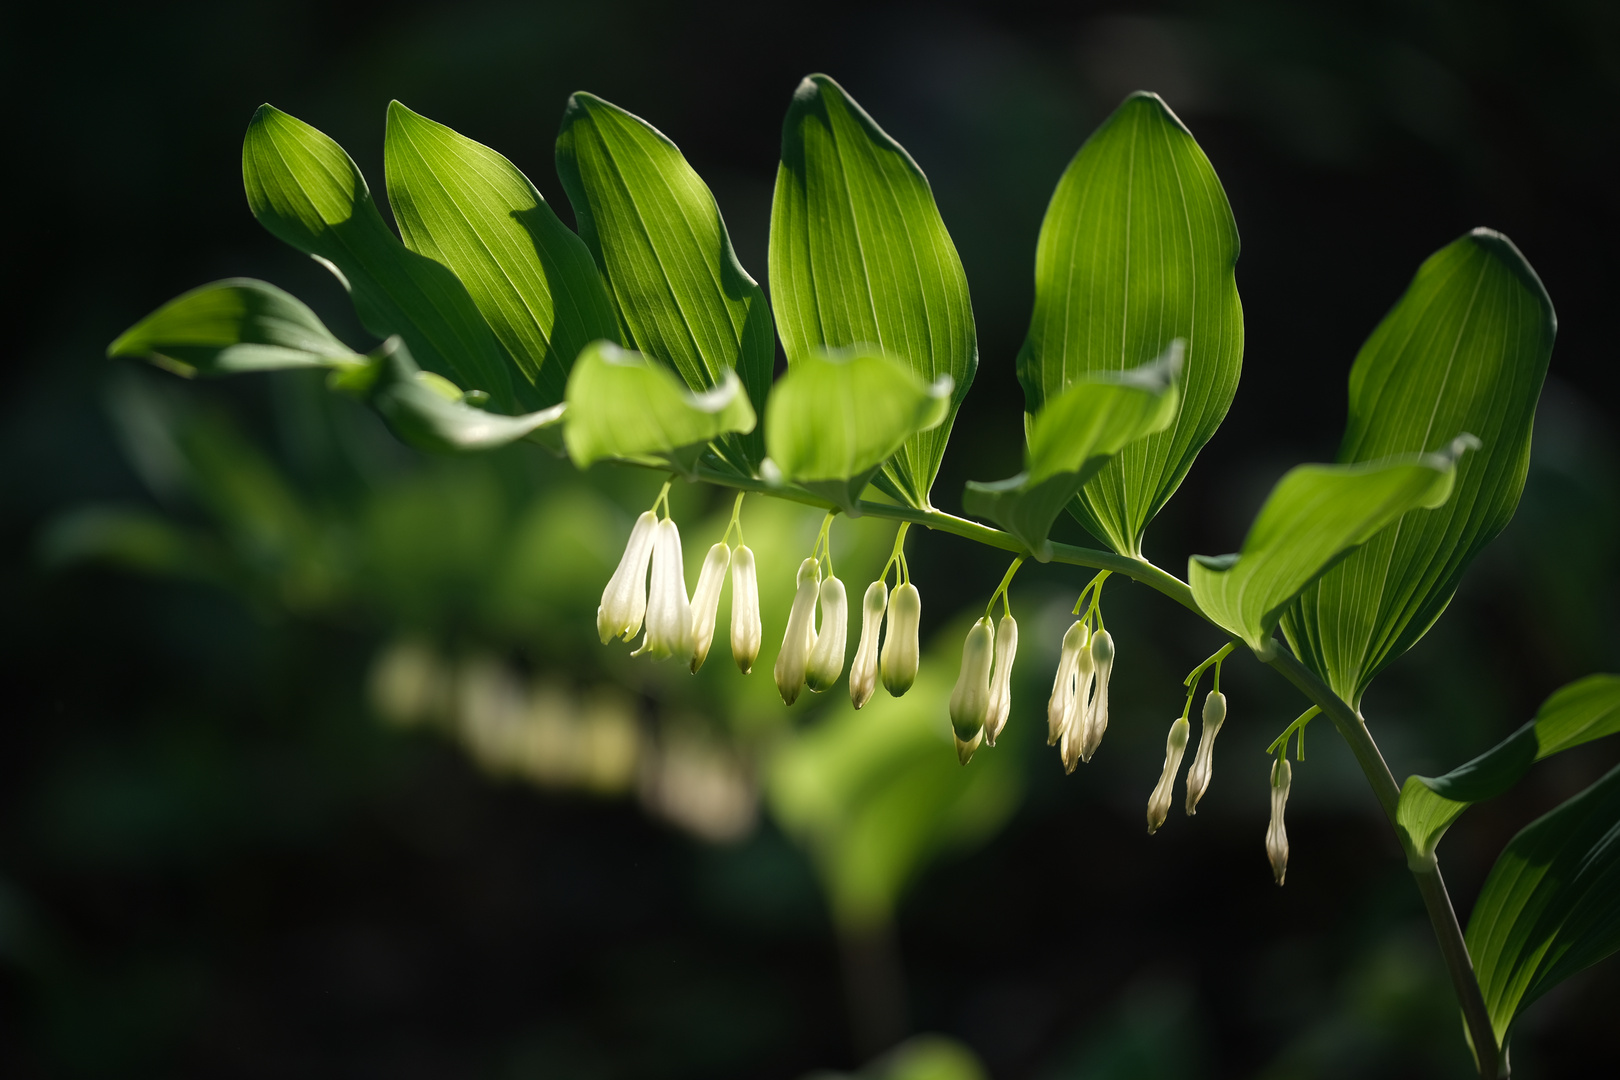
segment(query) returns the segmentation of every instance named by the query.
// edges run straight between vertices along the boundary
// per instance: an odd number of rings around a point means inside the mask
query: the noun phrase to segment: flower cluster
[[[1077,615],[1090,598],[1085,614],[1072,623],[1063,638],[1058,667],[1048,705],[1048,745],[1057,745],[1066,771],[1072,773],[1081,760],[1089,762],[1099,746],[1108,724],[1109,712],[1109,687],[1115,655],[1113,638],[1102,625],[1100,602],[1101,588],[1109,574],[1100,573],[1083,591],[1075,606]]]

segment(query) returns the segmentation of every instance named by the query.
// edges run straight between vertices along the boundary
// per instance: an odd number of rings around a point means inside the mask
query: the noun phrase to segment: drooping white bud
[[[658,518],[650,509],[642,514],[636,520],[620,562],[605,588],[597,615],[597,622],[600,639],[605,645],[616,636],[628,641],[640,630],[647,603],[647,577]]]
[[[692,620],[691,608],[685,584],[682,552],[679,531],[673,520],[666,518],[657,524],[652,556],[651,581],[646,614],[646,632],[641,645],[632,656],[649,655],[655,659],[664,659],[674,655],[690,656]]]
[[[1214,743],[1226,716],[1226,701],[1223,693],[1210,691],[1203,706],[1200,736],[1194,759],[1187,776],[1186,814],[1192,817],[1196,812],[1196,806],[1206,792],[1212,777],[1212,759]]]
[[[1089,762],[1099,745],[1109,723],[1109,682],[1115,656],[1113,639],[1106,629],[1099,629],[1092,636],[1089,651],[1095,668],[1095,691],[1092,697],[1091,706],[1085,722],[1081,754],[1082,760]]]
[[[878,671],[879,636],[888,600],[888,590],[885,582],[880,580],[872,583],[864,593],[862,611],[862,628],[856,654],[850,668],[849,685],[852,703],[856,709],[862,708],[870,699],[875,690]]]
[[[882,680],[887,691],[896,698],[905,694],[914,683],[919,665],[920,593],[909,581],[895,588],[888,605],[887,628],[880,654],[880,667]]]
[[[1018,629],[1016,620],[1006,613],[1000,621],[995,632],[995,662],[990,683],[990,710],[985,725],[985,741],[993,747],[1010,714],[1010,679],[1018,644]]]
[[[1284,821],[1284,813],[1291,783],[1291,767],[1286,758],[1280,757],[1273,764],[1270,777],[1271,789],[1271,817],[1266,839],[1267,854],[1277,883],[1280,887],[1284,882],[1289,854],[1289,846]]]
[[[1057,744],[1063,734],[1065,717],[1076,692],[1076,667],[1079,654],[1089,645],[1089,629],[1084,622],[1077,620],[1067,630],[1062,642],[1059,662],[1048,707],[1048,745]]]
[[[1074,673],[1074,695],[1069,701],[1063,720],[1063,726],[1059,744],[1060,754],[1067,774],[1071,774],[1081,759],[1085,736],[1094,704],[1092,691],[1095,673],[1095,662],[1091,651],[1089,647],[1080,649],[1075,658]]]
[[[848,622],[847,595],[843,583],[836,576],[830,575],[821,584],[819,594],[821,621],[819,634],[811,653],[806,671],[806,685],[813,692],[820,693],[834,686],[842,675],[847,646],[847,628]]]
[[[1172,725],[1167,740],[1164,765],[1161,776],[1150,797],[1147,810],[1148,831],[1150,835],[1163,825],[1168,815],[1174,782],[1188,741],[1190,726],[1185,717],[1178,717]]]
[[[750,673],[759,653],[762,643],[762,622],[760,616],[755,558],[750,548],[740,544],[732,553],[731,644],[734,659],[743,674]]]
[[[814,558],[806,558],[801,564],[797,576],[797,586],[781,648],[774,669],[775,680],[784,702],[792,706],[803,688],[809,656],[813,645],[815,607],[820,585],[819,562]]]
[[[994,631],[989,617],[981,617],[972,627],[965,638],[959,675],[949,701],[949,709],[960,760],[966,764],[982,738],[991,703],[989,682],[994,653]]]
[[[717,616],[718,603],[731,557],[730,548],[723,542],[713,544],[706,556],[692,597],[692,648],[690,668],[694,674],[701,668],[711,647]]]

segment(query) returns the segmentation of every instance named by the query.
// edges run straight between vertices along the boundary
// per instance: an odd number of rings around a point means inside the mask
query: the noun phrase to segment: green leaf
[[[926,385],[902,362],[870,348],[837,353],[811,353],[792,365],[772,390],[766,412],[766,439],[770,458],[784,478],[825,496],[853,516],[858,516],[857,500],[878,469],[918,433],[941,425],[947,415],[952,384],[948,375]]]
[[[243,148],[243,175],[248,200],[255,217],[274,235],[331,269],[350,293],[362,323],[379,338],[399,334],[418,363],[465,386],[487,392],[499,408],[511,409],[516,402],[506,358],[460,281],[447,267],[407,249],[386,226],[356,165],[337,143],[312,127],[266,104],[257,109],[247,131]]]
[[[964,271],[920,167],[836,82],[824,75],[811,75],[800,83],[785,119],[770,231],[769,266],[773,306],[790,368],[821,349],[876,347],[905,363],[926,384],[949,375],[954,387],[943,423],[908,438],[903,451],[885,466],[877,484],[903,503],[925,509],[958,409],[973,380],[978,361],[975,325]]]
[[[678,452],[698,449],[730,433],[749,433],[756,425],[756,415],[736,374],[728,371],[720,384],[709,390],[694,394],[672,371],[647,357],[599,340],[579,355],[567,385],[565,443],[572,461],[582,469],[603,458],[638,460],[657,459],[688,472],[697,455]]]
[[[1620,770],[1619,766],[1589,788],[1525,828],[1508,845],[1491,870],[1472,913],[1465,938],[1498,1040],[1502,1042],[1515,1017],[1528,1005],[1560,981],[1620,950],[1620,845]]]
[[[670,140],[642,119],[588,93],[575,93],[569,100],[555,148],[558,173],[573,207],[581,235],[604,272],[616,305],[626,344],[671,366],[694,392],[723,387],[734,370],[739,375],[755,414],[763,410],[774,367],[774,338],[770,313],[762,290],[738,262],[714,196]],[[738,471],[752,475],[764,453],[761,434],[741,428],[733,430],[716,448]]]
[[[1243,640],[1258,653],[1268,651],[1271,634],[1287,605],[1334,563],[1411,509],[1439,507],[1451,496],[1458,458],[1475,444],[1470,435],[1460,435],[1444,451],[1355,465],[1302,465],[1291,470],[1277,483],[1254,521],[1239,553],[1217,557],[1195,556],[1189,561],[1189,584],[1200,608],[1215,622]]]
[[[420,371],[402,340],[396,336],[385,341],[371,356],[374,381],[370,389],[370,401],[400,439],[422,450],[447,453],[488,450],[534,435],[542,429],[561,424],[566,409],[561,405],[518,416],[497,415],[467,402],[478,398],[461,392],[454,384],[435,373]]]
[[[1185,126],[1155,94],[1130,95],[1081,148],[1058,183],[1040,232],[1036,258],[1036,298],[1028,336],[1017,361],[1028,414],[1038,414],[1047,400],[1089,373],[1128,370],[1157,357],[1175,337],[1186,340],[1186,362],[1178,386],[1182,406],[1173,426],[1128,447],[1086,484],[1070,511],[1089,531],[1121,553],[1139,554],[1143,530],[1179,486],[1198,453],[1225,417],[1238,384],[1243,350],[1242,310],[1233,274],[1240,244],[1232,212],[1214,169]]]
[[[385,153],[387,191],[405,246],[450,268],[464,285],[476,307],[544,405],[561,402],[568,373],[578,353],[592,340],[617,338],[618,326],[615,311],[589,249],[555,214],[528,178],[502,155],[394,102],[389,105]]]
[[[1405,829],[1410,847],[1419,857],[1431,854],[1447,829],[1472,804],[1504,793],[1517,783],[1532,764],[1553,754],[1620,731],[1620,675],[1592,675],[1559,689],[1542,704],[1535,717],[1493,748],[1440,777],[1411,776],[1403,786],[1397,812],[1397,827]]]
[[[1124,373],[1105,372],[1083,376],[1050,400],[1029,424],[1025,471],[1007,480],[991,483],[968,482],[963,501],[967,511],[993,519],[1022,542],[1040,562],[1049,560],[1052,551],[1047,536],[1056,517],[1084,483],[1104,467],[1113,456],[1135,441],[1165,429],[1174,421],[1180,403],[1176,385],[1182,361],[1184,343],[1178,338],[1158,361]]]
[[[1424,262],[1404,296],[1363,345],[1350,375],[1348,422],[1338,460],[1347,464],[1436,449],[1459,430],[1477,434],[1483,446],[1459,466],[1457,496],[1441,512],[1404,520],[1323,577],[1285,617],[1282,628],[1296,654],[1353,705],[1379,671],[1417,642],[1445,609],[1471,559],[1512,519],[1526,477],[1533,419],[1556,331],[1555,314],[1539,279],[1511,241],[1481,228],[1450,244]]]

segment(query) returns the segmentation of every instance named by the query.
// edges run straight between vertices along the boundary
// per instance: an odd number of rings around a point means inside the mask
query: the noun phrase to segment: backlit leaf
[[[820,350],[872,346],[908,365],[924,384],[949,376],[954,387],[943,422],[911,436],[880,476],[877,484],[905,504],[925,508],[947,444],[952,423],[977,369],[976,333],[965,275],[925,177],[913,159],[838,84],[825,75],[811,75],[800,83],[786,116],[771,221],[769,266],[773,307],[790,368]]]

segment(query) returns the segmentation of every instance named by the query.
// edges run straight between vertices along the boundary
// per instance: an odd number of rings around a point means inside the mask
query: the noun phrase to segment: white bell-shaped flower
[[[850,668],[849,685],[852,703],[856,709],[862,708],[870,699],[875,690],[878,672],[879,636],[888,601],[888,590],[885,582],[880,580],[872,583],[864,593],[862,609],[862,629],[855,656]]]
[[[690,669],[695,674],[702,666],[710,649],[714,633],[720,596],[731,557],[730,548],[722,541],[712,546],[706,556],[692,597],[692,647]]]
[[[1074,694],[1070,699],[1065,713],[1059,746],[1066,773],[1072,773],[1081,759],[1084,741],[1094,703],[1092,690],[1095,676],[1095,663],[1091,649],[1087,646],[1077,653],[1074,666]]]
[[[673,520],[666,518],[657,524],[651,563],[651,581],[646,613],[646,633],[642,643],[632,656],[649,655],[655,659],[690,655],[692,620],[691,607],[685,584],[681,542],[678,529]]]
[[[647,576],[658,520],[656,513],[650,510],[641,514],[636,520],[620,562],[605,588],[597,615],[597,623],[600,639],[605,644],[617,636],[628,641],[640,630],[647,604]]]
[[[1076,692],[1075,677],[1078,657],[1089,645],[1089,629],[1083,621],[1076,620],[1067,630],[1062,641],[1059,662],[1048,707],[1048,745],[1058,744],[1064,730],[1064,721]]]
[[[1004,728],[1010,714],[1010,680],[1018,643],[1018,622],[1007,612],[998,623],[995,635],[995,661],[990,683],[990,709],[985,725],[985,741],[993,748],[996,739]]]
[[[732,593],[731,600],[731,646],[734,659],[743,674],[750,673],[761,649],[763,632],[759,607],[757,577],[754,554],[748,546],[739,544],[731,556]]]
[[[1271,793],[1271,816],[1266,839],[1267,854],[1278,886],[1283,886],[1289,857],[1289,845],[1284,822],[1284,814],[1291,784],[1291,767],[1287,759],[1279,756],[1273,764],[1270,775]]]
[[[1089,762],[1099,746],[1109,721],[1109,683],[1115,656],[1114,644],[1110,633],[1104,629],[1099,629],[1091,636],[1090,651],[1094,669],[1095,688],[1085,722],[1081,753],[1082,760]]]
[[[949,709],[960,761],[966,765],[982,739],[991,704],[990,681],[994,651],[994,632],[990,619],[986,616],[977,620],[965,638],[959,675],[949,701]]]
[[[841,580],[830,574],[820,585],[819,598],[821,618],[820,629],[808,662],[805,679],[806,685],[812,692],[820,693],[834,686],[842,675],[847,648],[848,607],[846,590]]]
[[[774,669],[775,680],[784,702],[790,706],[796,701],[803,687],[810,654],[815,641],[815,609],[820,586],[819,561],[814,558],[806,558],[798,569],[796,590],[781,648]]]
[[[1206,698],[1202,711],[1202,722],[1200,736],[1193,763],[1189,769],[1186,781],[1186,812],[1189,817],[1195,815],[1197,805],[1206,792],[1212,777],[1212,759],[1214,743],[1226,716],[1226,700],[1224,694],[1212,690]]]
[[[886,632],[880,653],[880,673],[885,687],[890,694],[897,697],[906,693],[914,683],[919,665],[920,593],[909,581],[896,587],[889,601]]]
[[[1163,824],[1168,816],[1174,783],[1188,741],[1190,726],[1185,717],[1178,717],[1171,726],[1166,745],[1165,759],[1161,776],[1150,797],[1147,810],[1147,822],[1149,835],[1155,833]]]

